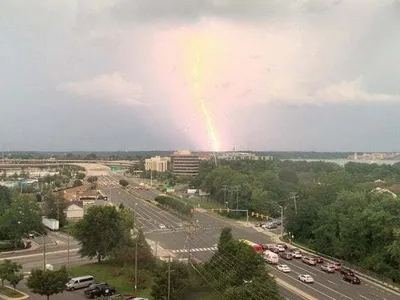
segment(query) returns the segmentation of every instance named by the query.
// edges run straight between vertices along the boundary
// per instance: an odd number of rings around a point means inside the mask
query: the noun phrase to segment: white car
[[[314,281],[313,277],[310,275],[304,274],[299,275],[299,280],[305,283],[313,283]]]
[[[285,273],[287,273],[291,272],[290,266],[289,268],[287,265],[281,264],[277,266],[277,268],[280,272],[281,271]]]
[[[302,258],[302,253],[299,251],[294,251],[293,253],[293,257],[296,258]]]
[[[159,224],[159,228],[162,229],[166,229],[166,226],[163,224]]]
[[[281,252],[285,252],[286,249],[285,249],[283,245],[278,245],[276,246],[280,253]]]

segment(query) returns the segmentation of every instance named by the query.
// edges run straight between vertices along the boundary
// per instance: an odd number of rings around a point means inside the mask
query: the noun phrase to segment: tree
[[[61,193],[57,193],[56,195],[50,191],[48,191],[44,196],[44,214],[49,218],[59,220],[60,227],[63,227],[66,223],[66,215],[65,211],[66,207],[66,203]]]
[[[14,290],[18,284],[24,277],[24,275],[20,273],[14,273],[6,276],[5,279],[13,286]]]
[[[225,299],[247,299],[250,283],[254,285],[252,293],[254,298],[249,299],[260,299],[260,294],[269,299],[281,299],[278,289],[275,282],[269,275],[262,257],[251,247],[239,241],[233,239],[230,228],[224,228],[221,233],[217,252],[212,256],[211,260],[204,265],[203,276],[211,282],[213,286],[224,293]]]
[[[22,269],[22,265],[7,259],[6,259],[1,263],[0,264],[0,275],[1,285],[4,286],[4,280],[8,281],[12,284],[17,279],[13,276]],[[19,280],[15,285],[18,284]]]
[[[37,202],[29,198],[24,198],[16,197],[9,208],[0,217],[0,235],[6,237],[12,241],[15,248],[16,248],[22,237],[32,231],[44,232],[44,228],[42,222],[41,212]]]
[[[58,270],[54,271],[38,269],[33,269],[30,276],[27,281],[27,285],[31,290],[34,293],[45,296],[49,299],[51,295],[61,293],[65,290],[65,286],[68,281],[68,274],[65,265]]]
[[[170,300],[179,300],[184,299],[184,295],[186,294],[190,287],[189,272],[188,265],[178,262],[174,261],[170,263]],[[158,269],[155,276],[154,283],[151,294],[155,299],[163,300],[167,300],[168,288],[168,263],[163,262],[162,266]]]
[[[127,180],[123,179],[121,179],[120,181],[119,179],[119,184],[123,187],[125,188],[126,187],[130,184],[129,183]]]
[[[77,179],[75,181],[74,179],[73,186],[74,187],[82,186],[83,184],[83,182],[81,180]]]
[[[119,247],[128,239],[130,228],[125,226],[126,225],[123,212],[118,211],[115,207],[107,206],[93,206],[88,209],[87,213],[82,220],[79,221],[74,228],[74,235],[77,239],[81,247],[79,252],[82,256],[86,256],[90,258],[96,257],[99,263],[104,258],[112,254],[115,249]]]
[[[97,181],[98,181],[98,177],[96,176],[91,176],[87,178],[87,181],[91,183],[93,183]]]
[[[7,187],[3,186],[0,185],[0,214],[4,213],[5,209],[10,206],[10,205],[12,201],[12,196],[11,192]]]

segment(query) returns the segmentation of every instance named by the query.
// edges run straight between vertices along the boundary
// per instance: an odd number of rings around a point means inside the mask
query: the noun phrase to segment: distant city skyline
[[[398,83],[400,76],[400,2],[391,0],[366,0],[361,2],[353,0],[256,1],[182,0],[76,0],[53,2],[47,0],[25,1],[3,0],[0,12],[0,61],[2,68],[0,79],[0,146],[13,151],[134,151],[158,149],[187,149],[212,151],[236,149],[265,151],[400,152],[400,87]]]

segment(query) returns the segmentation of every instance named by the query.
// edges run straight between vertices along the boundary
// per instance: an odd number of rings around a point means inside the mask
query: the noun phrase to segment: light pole
[[[46,271],[46,243],[44,235],[45,234],[41,234],[36,231],[32,231],[32,232],[37,234],[37,235],[41,236],[43,244],[43,271]]]
[[[279,206],[281,211],[281,233],[280,235],[282,239],[283,237],[283,216],[284,210],[283,206]]]

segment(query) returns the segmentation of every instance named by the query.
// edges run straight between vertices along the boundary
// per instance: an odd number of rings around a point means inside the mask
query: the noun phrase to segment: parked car
[[[340,273],[344,275],[346,275],[355,276],[354,272],[349,268],[345,267],[343,267],[340,269]]]
[[[288,252],[281,252],[279,255],[280,257],[286,260],[292,260],[293,258],[293,254]]]
[[[357,276],[353,275],[354,276],[346,274],[345,276],[344,274],[343,280],[349,282],[353,284],[361,284],[361,281]]]
[[[166,229],[166,226],[163,224],[159,224],[159,228],[162,229]]]
[[[91,298],[95,298],[103,296],[110,296],[115,294],[116,292],[116,290],[108,285],[109,284],[100,284],[90,288],[85,289],[84,293],[86,297]]]
[[[290,266],[289,268],[287,265],[281,264],[277,266],[277,268],[280,272],[281,271],[285,273],[287,273],[291,272]]]
[[[299,280],[305,283],[313,283],[314,281],[313,277],[310,275],[306,274],[302,274],[298,276]]]
[[[316,259],[312,257],[308,257],[304,256],[303,258],[302,256],[302,262],[303,262],[309,265],[315,266],[317,264]]]
[[[334,273],[335,271],[335,270],[334,266],[333,266],[329,264],[324,264],[326,265],[321,265],[321,270],[327,273]]]

